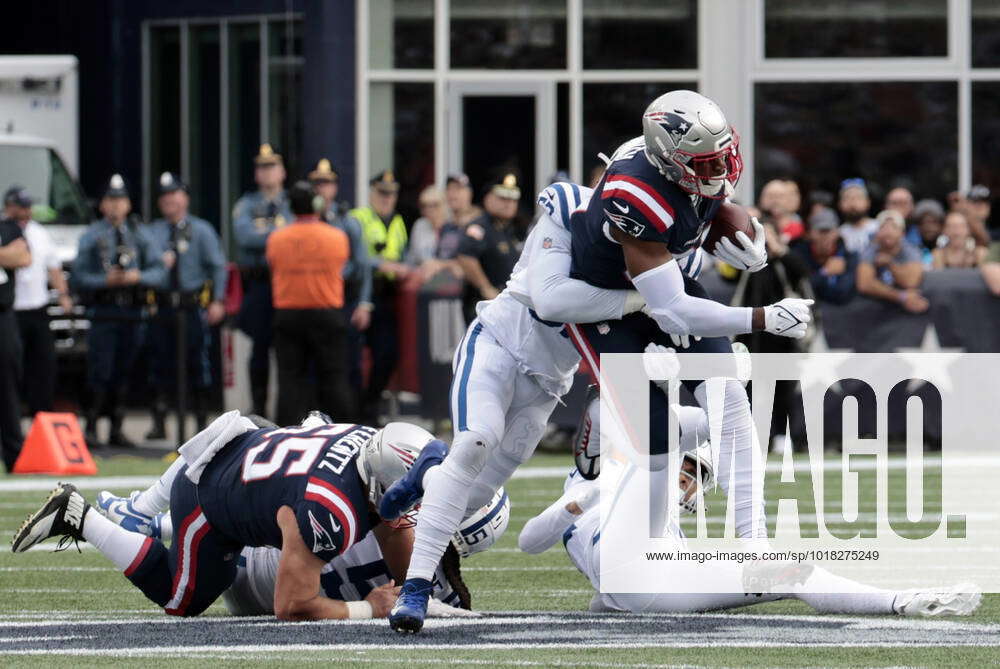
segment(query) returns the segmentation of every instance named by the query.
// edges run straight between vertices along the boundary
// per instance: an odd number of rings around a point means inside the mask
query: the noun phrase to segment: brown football
[[[735,233],[742,230],[752,240],[756,237],[749,215],[744,207],[724,202],[719,208],[709,227],[707,235],[702,246],[708,253],[714,253],[716,243],[724,237],[728,238],[740,249],[741,243],[735,238]]]

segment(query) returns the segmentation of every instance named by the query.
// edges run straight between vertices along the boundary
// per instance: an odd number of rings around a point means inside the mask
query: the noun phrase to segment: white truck
[[[1,56],[0,61],[0,194],[14,184],[23,185],[35,199],[34,218],[46,226],[54,238],[62,260],[66,264],[74,259],[79,238],[92,218],[92,211],[77,181],[78,159],[78,64],[75,56]]]

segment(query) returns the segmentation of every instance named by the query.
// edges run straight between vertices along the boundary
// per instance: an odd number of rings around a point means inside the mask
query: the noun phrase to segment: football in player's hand
[[[724,202],[719,208],[709,227],[707,235],[702,245],[707,252],[714,254],[716,243],[725,237],[735,244],[737,248],[742,248],[742,244],[735,236],[737,231],[743,231],[751,240],[755,240],[755,231],[748,213],[744,207]]]

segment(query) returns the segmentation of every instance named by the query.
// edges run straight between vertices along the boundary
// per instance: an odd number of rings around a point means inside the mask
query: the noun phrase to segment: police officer
[[[249,364],[253,412],[262,416],[266,415],[273,313],[269,270],[265,256],[266,241],[270,233],[290,221],[292,216],[283,186],[286,176],[282,157],[265,142],[254,159],[257,190],[243,195],[234,206],[232,217],[237,248],[237,259],[242,278],[244,295],[238,319],[238,327],[253,340],[253,348]]]
[[[100,203],[102,219],[91,224],[80,239],[71,277],[87,309],[90,326],[88,334],[88,385],[91,393],[90,404],[87,410],[85,439],[92,444],[97,444],[97,418],[103,413],[111,418],[111,428],[108,443],[120,447],[134,447],[134,443],[122,433],[123,411],[119,405],[124,393],[141,336],[143,311],[149,289],[161,285],[166,278],[160,250],[128,217],[131,210],[131,201],[123,179],[118,173],[111,177]]]
[[[336,201],[339,187],[339,176],[326,158],[319,160],[316,169],[309,174],[315,193],[323,198],[325,203],[323,219],[332,225],[344,231],[349,241],[350,256],[344,270],[344,305],[341,312],[348,325],[345,347],[348,382],[351,387],[358,389],[362,388],[361,357],[364,331],[369,327],[373,306],[372,299],[372,270],[360,223],[356,218],[346,215],[346,208]],[[355,416],[350,420],[361,420]]]
[[[376,422],[381,395],[395,368],[398,353],[395,310],[394,305],[397,282],[405,278],[410,268],[402,262],[406,250],[407,236],[405,224],[400,214],[396,212],[399,184],[391,170],[384,170],[370,179],[369,206],[353,209],[348,213],[359,222],[368,250],[369,262],[373,275],[371,324],[364,334],[372,354],[372,367],[368,387],[361,402],[361,422]]]
[[[13,311],[15,299],[15,270],[29,266],[33,259],[21,228],[15,220],[2,219],[0,223],[0,454],[7,471],[11,471],[20,452],[23,439],[20,423],[20,411],[19,384],[22,368],[22,350],[17,321]]]
[[[517,215],[521,192],[514,174],[508,173],[490,187],[483,199],[484,214],[467,225],[459,247],[457,259],[464,272],[467,281],[463,307],[467,323],[476,317],[476,304],[481,300],[492,300],[503,289],[520,254],[523,242],[513,222]]]
[[[225,317],[224,297],[226,285],[226,267],[219,237],[210,223],[189,213],[189,194],[187,185],[175,174],[166,171],[160,176],[158,206],[163,217],[152,221],[147,233],[163,252],[162,259],[166,272],[165,281],[156,289],[157,312],[150,325],[151,351],[151,386],[156,393],[152,411],[153,425],[146,439],[165,439],[166,390],[177,389],[176,382],[178,318],[184,319],[187,382],[191,393],[198,431],[205,428],[208,406],[208,393],[212,382],[209,356],[210,334],[209,327],[219,324]]]

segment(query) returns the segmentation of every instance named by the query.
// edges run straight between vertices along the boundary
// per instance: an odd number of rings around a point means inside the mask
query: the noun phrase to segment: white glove
[[[805,335],[808,324],[811,320],[810,306],[815,302],[811,299],[785,298],[772,305],[764,307],[764,331],[776,335],[798,339]]]
[[[743,247],[741,249],[729,239],[724,237],[717,242],[713,255],[720,260],[739,270],[745,270],[751,272],[756,272],[767,266],[767,255],[764,228],[755,217],[750,219],[756,235],[752,241],[743,231],[736,232],[736,237]]]
[[[740,342],[733,342],[732,347],[733,353],[736,359],[737,378],[745,387],[751,379],[752,371],[752,360],[751,355],[747,346]]]
[[[448,605],[434,598],[428,599],[427,617],[432,618],[480,617],[481,613]]]
[[[672,342],[676,348],[685,349],[690,348],[692,336],[695,342],[702,340],[700,336],[696,336],[669,334]]]
[[[599,502],[600,496],[600,486],[597,481],[593,481],[591,485],[581,485],[577,487],[583,488],[582,493],[574,501],[584,514],[591,508]]]
[[[675,351],[667,347],[650,342],[645,349],[643,355],[643,366],[648,377],[662,389],[664,393],[668,393],[669,384],[676,379],[680,370],[680,362]],[[683,339],[688,339],[685,334]]]

